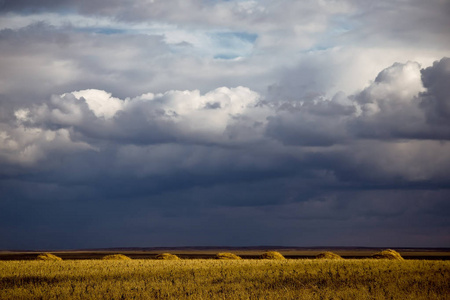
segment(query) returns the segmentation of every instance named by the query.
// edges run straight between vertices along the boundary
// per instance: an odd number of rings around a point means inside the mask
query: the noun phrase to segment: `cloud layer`
[[[427,10],[420,1],[347,1],[277,1],[133,1],[124,2],[66,1],[2,1],[0,17],[0,248],[63,248],[184,245],[255,245],[268,244],[301,245],[426,246],[449,247],[450,153],[450,74],[449,41],[446,37],[448,3],[436,0],[427,2]]]

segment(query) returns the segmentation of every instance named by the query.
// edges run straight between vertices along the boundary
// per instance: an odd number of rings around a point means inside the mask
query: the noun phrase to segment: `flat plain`
[[[279,252],[289,259],[313,259],[320,253],[326,251],[331,251],[345,258],[370,258],[372,254],[380,251],[385,248],[356,248],[352,247],[334,248],[325,248],[317,247],[313,248],[279,247],[264,246],[260,247],[185,247],[163,248],[121,248],[113,249],[79,250],[50,251],[65,260],[92,259],[100,259],[104,256],[110,254],[121,253],[126,255],[133,259],[155,259],[158,254],[165,252],[169,252],[175,254],[183,259],[213,259],[218,252],[231,252],[245,259],[258,259],[263,252],[273,250]],[[405,248],[397,249],[404,259],[435,260],[450,260],[450,248]],[[0,251],[0,261],[5,260],[34,260],[41,251]]]
[[[450,291],[450,260],[409,259],[402,261],[363,258],[357,259],[350,258],[339,260],[299,259],[274,260],[248,259],[224,261],[211,259],[184,259],[176,261],[164,261],[152,259],[135,259],[123,261],[107,261],[95,259],[66,259],[62,261],[12,260],[0,262],[0,299],[7,299],[449,299]],[[83,254],[92,257],[93,252],[87,252]],[[256,256],[259,251],[253,250],[252,255]],[[95,257],[106,252],[96,253]]]

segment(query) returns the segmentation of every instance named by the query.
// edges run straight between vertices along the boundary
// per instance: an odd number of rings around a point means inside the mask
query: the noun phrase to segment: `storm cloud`
[[[310,2],[280,1],[278,6],[266,1],[133,1],[123,2],[79,1],[2,1],[0,23],[0,248],[7,249],[206,245],[389,246],[449,247],[450,151],[450,73],[449,42],[445,36],[447,3],[432,0],[426,10],[419,1],[380,1],[368,7],[366,1],[326,1]],[[386,22],[374,22],[378,18],[386,18]]]

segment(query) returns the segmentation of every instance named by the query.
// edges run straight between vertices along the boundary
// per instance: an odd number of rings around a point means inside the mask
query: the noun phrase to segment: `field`
[[[136,248],[93,250],[56,251],[51,252],[66,260],[93,259],[100,259],[107,254],[121,253],[126,255],[133,259],[154,259],[159,254],[165,252],[173,253],[184,259],[213,259],[218,252],[231,252],[240,256],[245,259],[257,259],[265,251],[275,250],[283,254],[286,258],[295,259],[313,259],[318,254],[324,251],[331,251],[345,258],[370,258],[373,254],[382,250],[382,248],[354,248],[350,247],[344,248],[291,248],[269,247],[233,247],[225,248],[203,247],[194,247],[190,248]],[[445,260],[450,260],[450,248],[427,249],[407,248],[405,249],[395,249],[406,259]],[[34,260],[40,252],[32,251],[0,251],[0,260]]]
[[[450,299],[450,261],[434,260],[409,260],[399,261],[368,259],[321,260],[313,259],[261,260],[257,259],[249,259],[225,261],[209,259],[185,259],[174,261],[163,261],[148,259],[137,259],[121,261],[86,260],[85,259],[58,261],[0,261],[0,299],[7,299]]]

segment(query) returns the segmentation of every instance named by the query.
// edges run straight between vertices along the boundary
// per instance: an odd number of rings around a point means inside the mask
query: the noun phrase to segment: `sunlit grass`
[[[161,253],[163,254],[159,254],[155,257],[158,259],[163,260],[179,260],[180,258],[176,255],[169,253]]]
[[[121,260],[23,261],[0,261],[0,299],[193,299],[390,299],[447,299],[450,291],[450,262],[444,261],[408,260],[404,261],[367,259],[321,260],[210,260]]]
[[[104,260],[130,260],[132,259],[127,256],[122,254],[110,254],[112,255],[107,255],[102,258]]]
[[[390,249],[388,249],[374,254],[372,257],[378,259],[384,259],[399,260],[403,260],[403,257],[397,251]]]
[[[320,253],[315,257],[318,259],[344,259],[339,255],[332,252],[326,251],[325,251]]]
[[[63,259],[53,254],[49,253],[42,253],[38,255],[36,259],[38,260],[55,261],[60,261]]]
[[[226,252],[220,252],[222,253],[217,253],[215,258],[217,259],[228,260],[237,260],[241,259],[241,257],[235,254]]]
[[[270,251],[263,253],[261,256],[262,259],[275,259],[282,260],[286,258],[280,253],[276,251]]]

